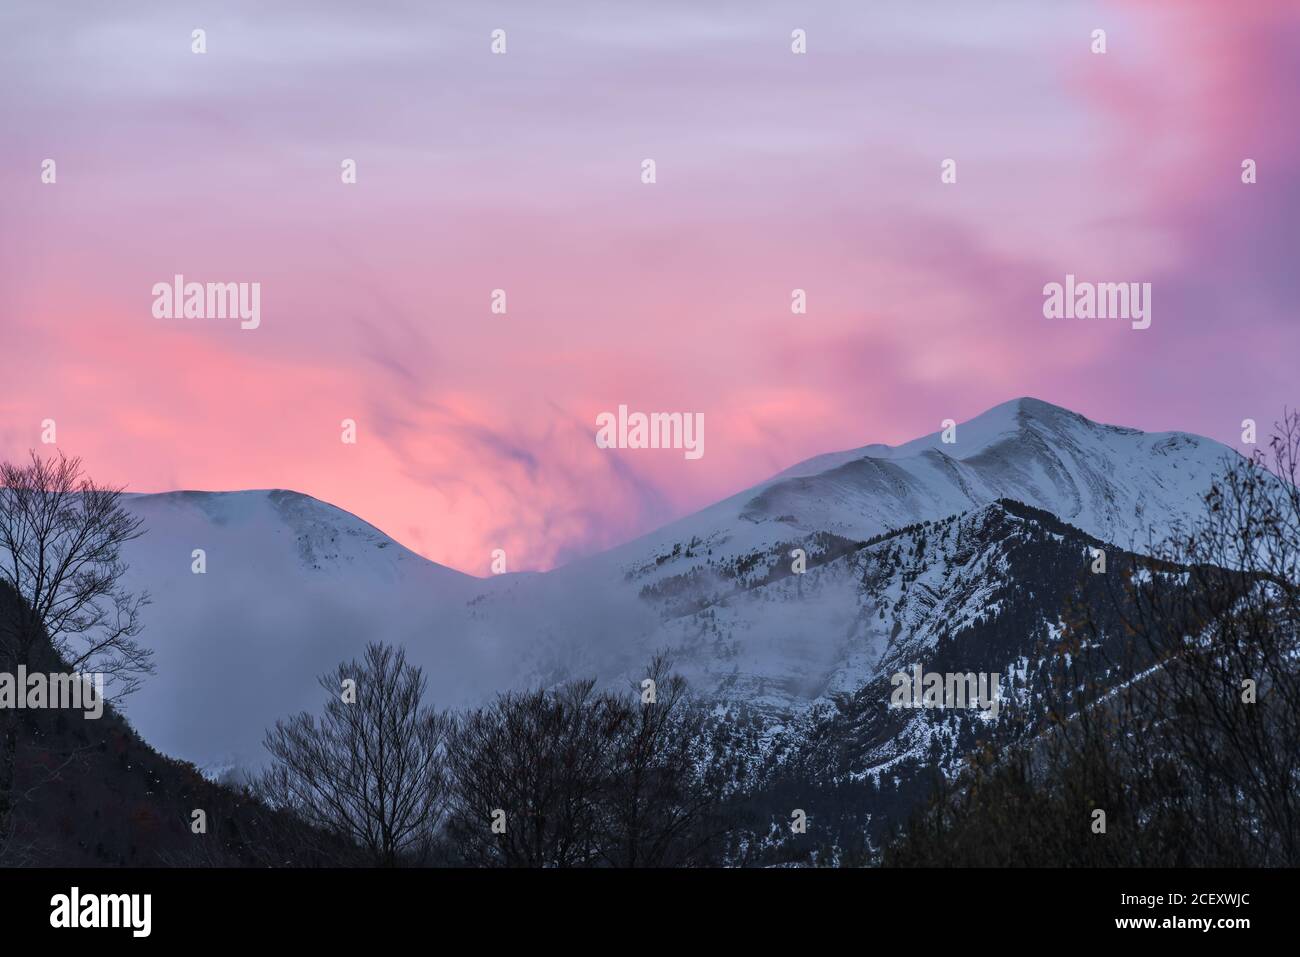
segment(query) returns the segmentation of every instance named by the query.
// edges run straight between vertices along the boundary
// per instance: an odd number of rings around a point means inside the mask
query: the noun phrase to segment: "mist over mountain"
[[[901,662],[901,648],[920,649],[1000,612],[996,597],[1023,572],[1008,566],[1003,538],[987,539],[988,529],[1035,522],[1008,510],[1020,502],[1074,528],[1079,552],[1087,539],[1141,552],[1148,541],[1198,513],[1212,477],[1235,452],[1206,438],[1179,432],[1151,433],[1098,423],[1039,400],[1021,397],[956,426],[953,443],[938,432],[895,447],[880,445],[821,455],[637,540],[548,572],[474,578],[425,560],[353,514],[292,491],[184,492],[129,496],[128,507],[147,522],[148,534],[125,549],[131,587],[149,589],[145,639],[155,650],[158,674],[126,703],[127,714],[150,744],[207,768],[262,763],[262,734],[280,717],[318,704],[317,676],[376,640],[399,644],[427,672],[430,700],[441,708],[479,704],[503,690],[592,675],[611,687],[634,679],[650,654],[666,647],[695,690],[727,708],[751,708],[775,729],[842,694],[858,692]],[[1039,628],[1052,628],[1057,609],[1045,602],[1035,611]],[[806,553],[807,574],[792,574],[792,551]],[[195,549],[203,549],[204,574],[193,573]]]

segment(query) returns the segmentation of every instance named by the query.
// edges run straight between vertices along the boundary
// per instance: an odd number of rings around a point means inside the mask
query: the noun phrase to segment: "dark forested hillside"
[[[1148,658],[1127,639],[1125,622],[1132,614],[1132,580],[1141,558],[1093,538],[1041,510],[1003,499],[991,507],[910,529],[872,546],[878,555],[862,562],[864,595],[882,594],[894,577],[914,578],[936,561],[960,572],[947,578],[945,590],[929,592],[920,598],[930,607],[964,610],[959,624],[898,629],[871,682],[810,711],[779,733],[743,802],[748,812],[768,822],[762,860],[849,864],[871,862],[917,809],[949,785],[977,755],[992,754],[1041,732],[1061,707],[1063,689],[1086,676],[1095,698],[1143,668]],[[917,665],[927,672],[998,674],[1002,701],[996,718],[980,710],[890,708],[891,676]],[[788,825],[794,808],[804,809],[817,825],[801,836]],[[1105,551],[1105,572],[1093,572],[1095,549]]]
[[[322,862],[311,841],[301,841],[301,828],[286,816],[272,813],[253,799],[205,779],[193,765],[166,757],[149,746],[111,704],[97,720],[79,710],[12,710],[3,718],[13,722],[17,737],[15,785],[11,797],[13,812],[8,834],[0,835],[0,866],[212,866],[307,865]],[[28,672],[66,672],[66,667],[45,642],[27,665]],[[0,628],[10,627],[18,598],[0,581]],[[206,833],[195,833],[195,811],[204,811]],[[17,671],[11,661],[0,670]]]

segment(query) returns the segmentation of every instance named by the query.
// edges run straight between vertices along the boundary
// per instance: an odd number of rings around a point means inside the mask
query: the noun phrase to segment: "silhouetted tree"
[[[1161,663],[1154,680],[1133,682],[1133,712],[1152,716],[1139,740],[1123,742],[1151,773],[1163,766],[1188,792],[1176,808],[1194,825],[1187,837],[1192,851],[1224,864],[1300,866],[1300,486],[1300,413],[1290,412],[1278,423],[1267,452],[1234,461],[1207,493],[1205,515],[1169,539],[1134,584],[1136,613],[1130,624],[1147,657]],[[1178,566],[1178,572],[1161,571],[1161,563]]]
[[[257,794],[276,808],[291,810],[311,827],[358,850],[366,864],[392,867],[404,862],[417,863],[426,859],[445,810],[446,784],[443,749],[447,720],[421,704],[426,683],[420,668],[406,663],[405,651],[375,642],[367,646],[362,662],[347,662],[319,680],[328,697],[321,719],[304,712],[275,726],[264,742],[276,762],[258,782]]]
[[[720,811],[724,775],[710,766],[703,711],[688,698],[685,682],[660,655],[627,694],[596,693],[594,681],[577,681],[555,689],[502,695],[492,704],[459,717],[447,742],[452,795],[447,834],[449,845],[460,862],[484,866],[566,867],[577,866],[659,867],[710,863],[726,827]]]
[[[141,630],[140,611],[148,602],[147,593],[132,594],[121,583],[128,566],[121,559],[121,547],[142,535],[142,520],[131,515],[121,503],[122,488],[97,484],[83,474],[80,460],[62,455],[44,459],[32,452],[27,464],[0,463],[0,577],[20,599],[0,624],[0,670],[11,672],[33,664],[33,657],[46,641],[67,671],[102,673],[106,697],[117,698],[136,690],[142,676],[152,672],[151,651],[134,640]],[[18,713],[0,708],[0,833],[7,827],[12,808],[15,762],[21,729]]]
[[[608,762],[609,730],[622,716],[609,699],[595,694],[593,681],[578,681],[554,690],[502,694],[494,703],[459,717],[448,739],[448,762],[451,778],[451,805],[447,833],[455,855],[465,863],[481,866],[568,867],[597,863],[600,818],[597,802],[606,783],[603,772]]]
[[[686,680],[671,672],[671,662],[662,654],[652,659],[641,682],[633,682],[632,695],[608,702],[612,743],[605,751],[607,785],[601,790],[602,813],[601,857],[609,864],[622,867],[660,867],[707,863],[725,827],[718,811],[723,794],[723,776],[711,773],[703,748],[706,740],[706,712],[688,698]],[[654,701],[647,700],[650,687],[654,692]]]

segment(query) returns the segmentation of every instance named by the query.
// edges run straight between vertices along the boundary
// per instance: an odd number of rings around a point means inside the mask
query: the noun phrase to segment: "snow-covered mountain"
[[[206,765],[256,759],[268,720],[319,701],[315,677],[329,661],[350,658],[373,635],[416,645],[438,655],[440,608],[464,606],[478,581],[424,559],[351,514],[299,493],[277,490],[221,493],[191,491],[128,496],[128,507],[145,521],[146,534],[128,548],[129,585],[150,591],[153,603],[145,609],[143,641],[154,649],[158,673],[125,703],[128,716],[145,737],[164,752]],[[461,657],[455,666],[471,674],[475,662]],[[195,574],[195,550],[202,550],[203,574]]]
[[[1050,512],[1102,540],[1142,546],[1150,529],[1163,530],[1198,507],[1209,479],[1234,452],[1213,440],[1181,432],[1152,433],[1096,423],[1068,410],[1031,398],[1020,398],[1002,404],[957,427],[951,443],[944,442],[942,430],[896,447],[877,445],[815,457],[782,472],[770,480],[612,552],[628,562],[643,552],[661,553],[660,546],[696,537],[737,554],[821,530],[852,539],[865,539],[916,522],[954,514],[1007,497]]]
[[[1092,538],[1135,548],[1200,510],[1200,497],[1232,451],[1211,440],[1183,433],[1151,433],[1095,423],[1062,408],[1023,397],[957,426],[954,443],[937,433],[896,447],[877,445],[819,456],[654,533],[547,573],[472,578],[427,561],[347,512],[295,492],[181,492],[131,497],[129,506],[145,519],[149,534],[129,547],[130,584],[153,593],[144,640],[156,650],[158,672],[128,704],[129,717],[155,747],[200,764],[258,763],[263,731],[281,716],[320,704],[316,677],[376,638],[401,644],[428,675],[430,698],[441,707],[477,703],[507,688],[589,674],[610,682],[634,679],[651,652],[666,647],[695,687],[725,708],[743,706],[762,714],[769,729],[800,720],[836,694],[854,692],[876,680],[905,642],[915,648],[991,611],[992,597],[1006,576],[996,535],[970,554],[981,527],[1015,527],[1000,499],[1041,509]],[[936,532],[916,527],[949,519],[950,547],[936,552]],[[791,575],[791,550],[807,553],[808,573]],[[205,550],[206,573],[192,573],[193,550]],[[927,548],[925,568],[906,569]]]

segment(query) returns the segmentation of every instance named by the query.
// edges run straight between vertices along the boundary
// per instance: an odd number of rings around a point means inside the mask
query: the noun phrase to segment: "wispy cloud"
[[[1300,26],[1292,3],[894,3],[463,4],[231,3],[191,6],[18,0],[0,9],[0,298],[3,455],[35,445],[42,418],[58,419],[60,442],[104,476],[139,489],[292,486],[350,509],[435,559],[483,574],[492,548],[506,548],[513,568],[540,568],[618,542],[825,450],[909,438],[1018,394],[1035,394],[1109,421],[1231,437],[1245,415],[1265,421],[1296,396],[1286,357],[1300,352],[1293,257],[1300,200],[1300,134],[1293,117],[1300,66]],[[1154,283],[1156,317],[1150,331],[1042,320],[1041,286],[1067,273]],[[149,289],[178,271],[198,280],[261,281],[265,315],[258,331],[151,318]],[[597,450],[594,417],[617,406],[705,413],[707,455]],[[492,57],[488,32],[506,28],[510,53]],[[939,184],[939,160],[958,159],[958,184]],[[1090,30],[1108,29],[1108,54],[1088,53]],[[809,54],[788,52],[793,27],[808,30]],[[1259,184],[1239,183],[1242,158],[1258,160]],[[808,290],[808,315],[789,313],[791,289]],[[192,28],[208,30],[209,53],[189,53]],[[38,182],[45,157],[58,160],[58,185]],[[343,418],[358,421],[358,445],[338,441]],[[358,184],[340,184],[342,159],[358,161]],[[654,187],[637,178],[644,157],[659,163]],[[488,311],[495,288],[510,297],[506,316]]]

